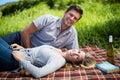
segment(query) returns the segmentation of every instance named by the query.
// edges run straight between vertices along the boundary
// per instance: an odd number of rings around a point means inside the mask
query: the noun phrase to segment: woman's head
[[[95,67],[96,61],[94,57],[90,54],[87,52],[82,51],[74,49],[70,50],[69,49],[66,53],[65,58],[68,62],[70,62],[74,65],[80,66],[86,68],[88,68]]]
[[[85,57],[85,52],[75,49],[71,49],[71,50],[66,51],[65,57],[67,61],[73,62],[74,63],[82,61]]]

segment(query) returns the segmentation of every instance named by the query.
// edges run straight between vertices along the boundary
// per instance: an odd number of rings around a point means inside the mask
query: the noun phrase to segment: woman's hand
[[[23,49],[25,48],[17,44],[11,44],[10,48],[13,50],[19,49]]]
[[[17,61],[21,62],[23,60],[23,56],[19,53],[21,52],[16,51],[13,51],[12,54]]]

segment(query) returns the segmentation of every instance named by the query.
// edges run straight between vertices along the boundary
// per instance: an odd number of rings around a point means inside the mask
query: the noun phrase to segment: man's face
[[[81,15],[76,11],[75,10],[71,10],[67,12],[65,12],[63,20],[63,23],[67,26],[71,26],[76,23],[79,19]]]

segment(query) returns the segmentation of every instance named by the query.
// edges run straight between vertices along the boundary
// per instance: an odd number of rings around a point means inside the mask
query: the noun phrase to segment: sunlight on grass
[[[101,47],[105,47],[107,44],[108,37],[111,33],[115,39],[114,40],[114,45],[115,47],[119,47],[120,43],[120,37],[119,39],[120,31],[120,27],[119,29],[120,23],[120,4],[108,4],[94,3],[90,2],[92,3],[82,3],[80,6],[83,8],[84,12],[83,16],[79,22],[74,25],[78,32],[79,43],[81,46],[90,45],[96,45]],[[64,10],[50,9],[49,8],[45,3],[41,3],[31,8],[21,11],[23,12],[18,12],[14,14],[16,15],[10,15],[3,17],[1,17],[0,22],[0,35],[1,37],[8,34],[12,32],[19,31],[23,29],[28,25],[35,19],[41,15],[47,14],[51,14],[57,16],[62,17],[64,13]]]

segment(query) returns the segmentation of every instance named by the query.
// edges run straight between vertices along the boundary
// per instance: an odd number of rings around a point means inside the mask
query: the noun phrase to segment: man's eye
[[[73,17],[73,14],[70,14],[71,17]]]
[[[79,20],[75,17],[74,18],[75,20]]]

